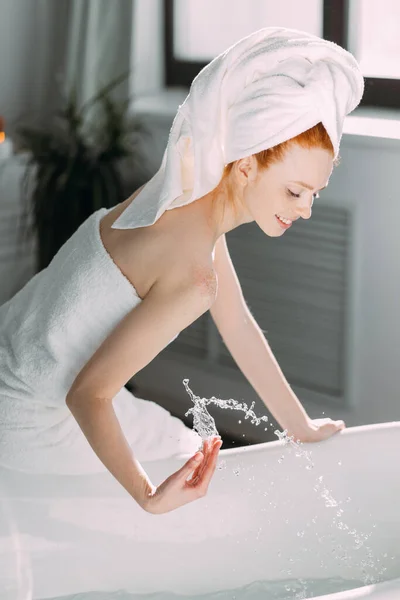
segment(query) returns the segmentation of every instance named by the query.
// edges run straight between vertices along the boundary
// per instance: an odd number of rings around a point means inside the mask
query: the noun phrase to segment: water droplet
[[[253,410],[255,402],[251,403],[250,407],[244,402],[240,403],[233,399],[223,400],[215,397],[203,398],[196,396],[188,386],[189,379],[184,379],[183,384],[193,403],[192,407],[186,412],[185,416],[193,415],[193,429],[199,434],[203,441],[218,434],[214,419],[207,410],[208,405],[214,405],[224,409],[242,411],[246,420],[250,418],[252,424],[257,426],[265,422],[264,432],[268,430],[267,422],[284,446],[289,446],[288,452],[294,451],[296,457],[303,459],[307,463],[304,467],[308,470],[313,470],[312,452],[304,450],[304,444],[299,440],[295,441],[293,436],[288,436],[288,430],[281,431],[274,429],[273,423],[269,423],[268,416],[257,417]],[[345,534],[353,537],[353,548],[359,549],[372,534],[360,534],[354,529],[350,529],[349,525],[332,517],[332,525]],[[340,504],[352,501],[350,496],[338,503],[329,490],[322,484],[323,476],[319,476],[313,489],[318,493],[324,502],[326,508],[336,507]],[[376,564],[381,562],[379,558],[375,559],[370,548],[364,545],[364,551],[368,554],[368,559],[364,565],[365,582],[372,582],[376,579],[370,573],[370,569],[376,568]],[[342,547],[340,557],[336,552],[338,547],[331,551],[341,560],[348,561],[349,557]],[[226,468],[226,461],[221,461],[217,466],[218,471]],[[237,467],[233,469],[234,476],[239,476],[241,469]],[[278,508],[278,504],[270,501],[268,505],[275,509]],[[305,533],[303,529],[297,532],[297,537],[303,537]],[[336,511],[336,517],[341,517],[343,513],[342,509]],[[278,459],[278,463],[282,463],[285,457],[284,453]],[[295,600],[304,600],[307,594],[302,594],[301,598]],[[342,461],[338,459],[337,465],[342,467]],[[270,510],[268,506],[260,509],[262,511]],[[317,516],[312,519],[312,523],[317,523]],[[326,565],[321,560],[321,566],[326,570]],[[292,571],[288,570],[282,572],[291,575]],[[264,491],[262,496],[268,496],[268,492]],[[275,482],[271,480],[270,487],[274,486]],[[376,524],[372,524],[372,529],[376,528]],[[386,568],[382,568],[380,573],[384,572]],[[237,423],[243,424],[240,418]],[[252,489],[258,485],[256,481]],[[232,445],[237,442],[233,439]],[[242,437],[247,437],[243,432]],[[293,558],[288,560],[293,563]],[[267,523],[271,525],[271,519]],[[280,550],[277,556],[281,556]],[[397,559],[393,555],[392,560]],[[307,528],[311,524],[307,523]],[[383,557],[387,559],[387,554]],[[288,519],[284,522],[289,523]]]

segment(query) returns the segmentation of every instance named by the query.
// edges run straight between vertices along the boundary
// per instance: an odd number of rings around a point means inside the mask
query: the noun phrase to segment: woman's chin
[[[264,233],[270,237],[280,237],[285,233],[285,229],[282,228],[274,223],[268,223],[264,224],[258,223],[259,226]]]

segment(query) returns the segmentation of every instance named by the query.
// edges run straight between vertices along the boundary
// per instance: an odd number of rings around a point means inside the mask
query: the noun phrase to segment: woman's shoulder
[[[166,212],[151,226],[129,230],[112,229],[111,225],[140,191],[139,189],[133,195],[102,218],[101,231],[104,245],[116,264],[131,281],[141,298],[145,297],[156,281],[176,285],[181,281],[199,291],[206,296],[215,297],[217,284],[216,273],[213,264],[213,257],[203,233],[189,217],[187,210],[174,209]]]
[[[206,250],[202,243],[202,239],[197,239],[196,234],[190,235],[185,232],[181,236],[179,230],[172,235],[161,241],[157,253],[157,259],[155,269],[158,274],[158,281],[167,280],[177,286],[181,280],[183,285],[191,286],[203,296],[213,298],[216,296],[217,284],[217,277],[211,253]]]

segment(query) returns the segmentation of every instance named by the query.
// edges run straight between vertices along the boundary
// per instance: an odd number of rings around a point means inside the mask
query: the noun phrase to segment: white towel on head
[[[294,137],[322,121],[334,146],[335,158],[338,154],[344,119],[360,102],[364,88],[364,81],[357,62],[352,54],[335,44],[305,32],[286,28],[269,27],[259,30],[236,43],[209,63],[194,79],[187,97],[175,116],[160,169],[114,223],[112,228],[127,229],[151,225],[167,210],[190,203],[213,190],[220,182],[225,164],[272,147]]]

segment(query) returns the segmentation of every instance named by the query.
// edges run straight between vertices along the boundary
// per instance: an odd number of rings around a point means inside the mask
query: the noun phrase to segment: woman
[[[204,441],[202,452],[196,452],[184,466],[160,485],[154,487],[138,461],[197,451],[199,437],[157,405],[133,397],[123,385],[188,325],[209,310],[240,367],[282,427],[301,441],[319,441],[344,428],[343,421],[311,420],[288,385],[261,332],[247,308],[226,246],[225,233],[244,223],[255,221],[268,236],[280,236],[299,218],[310,218],[313,201],[328,183],[337,156],[344,117],[360,102],[364,82],[354,58],[340,47],[303,32],[279,28],[265,28],[243,39],[212,61],[193,81],[190,93],[176,115],[160,169],[150,181],[127,200],[114,208],[95,211],[63,246],[49,265],[0,309],[0,381],[1,439],[0,463],[7,467],[34,472],[90,472],[105,466],[137,502],[149,513],[165,513],[205,495],[214,471],[221,442],[219,438]]]

